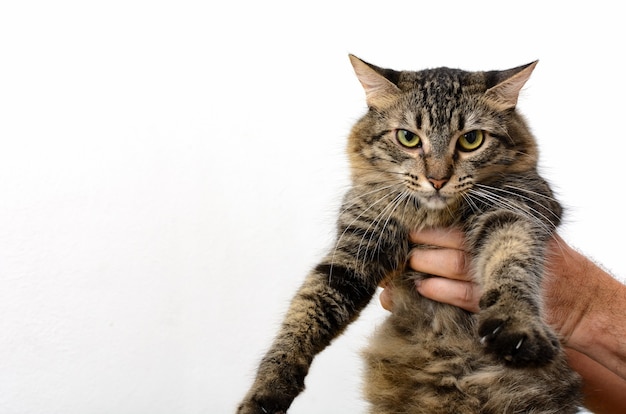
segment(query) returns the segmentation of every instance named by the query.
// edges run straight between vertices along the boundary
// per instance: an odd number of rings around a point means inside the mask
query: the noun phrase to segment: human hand
[[[410,233],[410,241],[421,246],[412,250],[409,259],[409,265],[414,270],[436,276],[416,282],[416,287],[419,293],[427,298],[457,306],[471,312],[479,312],[479,300],[482,293],[479,285],[473,281],[470,271],[470,259],[464,249],[464,234],[459,228],[433,228]],[[380,296],[381,305],[387,310],[391,310],[393,303],[393,293],[390,287],[385,287]]]
[[[416,288],[421,295],[433,300],[453,305],[475,313],[479,312],[479,302],[482,292],[480,285],[473,280],[471,273],[471,258],[464,249],[464,234],[459,228],[433,228],[410,233],[410,241],[420,246],[412,251],[409,258],[409,265],[414,270],[436,276],[416,282]],[[577,343],[588,335],[575,335],[590,303],[598,303],[589,296],[598,290],[588,287],[590,276],[604,273],[601,269],[568,245],[562,238],[555,234],[548,244],[546,254],[546,275],[543,289],[545,318],[566,343],[579,349],[583,346]],[[384,289],[380,296],[381,305],[390,312],[393,305],[393,289],[383,285]],[[585,286],[585,289],[572,289],[573,286]]]

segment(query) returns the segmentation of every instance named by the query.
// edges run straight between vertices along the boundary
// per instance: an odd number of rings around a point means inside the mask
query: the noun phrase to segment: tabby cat
[[[545,180],[537,172],[538,149],[533,136],[516,108],[519,93],[537,62],[504,71],[473,72],[444,68],[416,71],[397,71],[373,66],[351,55],[350,60],[365,91],[369,110],[350,131],[348,149],[353,181],[339,214],[336,244],[310,273],[292,301],[277,338],[261,362],[255,382],[238,409],[239,414],[285,413],[294,399],[304,388],[304,380],[313,358],[358,317],[382,282],[393,286],[394,310],[375,334],[364,354],[366,365],[365,394],[371,405],[371,413],[441,414],[576,413],[580,404],[580,378],[569,368],[558,338],[542,318],[541,288],[546,244],[560,221],[561,208]],[[478,315],[424,298],[415,290],[415,280],[430,277],[407,269],[407,259],[412,248],[408,235],[412,230],[436,226],[459,226],[465,231],[468,253],[472,255],[473,274],[483,291]]]

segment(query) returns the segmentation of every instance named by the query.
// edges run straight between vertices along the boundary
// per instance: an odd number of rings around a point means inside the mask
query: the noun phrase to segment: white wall
[[[626,33],[617,2],[595,1],[592,7],[569,2],[565,9],[533,1],[511,6],[504,2],[343,1],[313,3],[236,1],[227,2],[147,1],[70,2],[16,1],[0,5],[0,413],[230,413],[244,392],[296,286],[330,243],[337,203],[347,184],[344,139],[353,121],[364,111],[363,93],[348,62],[348,52],[383,66],[406,70],[443,65],[474,69],[502,69],[541,59],[520,104],[541,142],[543,169],[570,210],[564,236],[619,275],[626,275],[620,239],[626,228],[622,215],[624,119],[623,40]],[[363,318],[316,360],[307,383],[309,390],[295,401],[291,413],[359,413],[359,348],[383,312],[376,301]]]

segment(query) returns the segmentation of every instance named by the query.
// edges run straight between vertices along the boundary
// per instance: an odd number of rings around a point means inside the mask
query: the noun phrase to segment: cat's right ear
[[[380,68],[365,62],[350,53],[349,57],[355,71],[357,77],[364,89],[366,94],[366,101],[369,107],[378,108],[384,107],[394,101],[401,92],[398,87],[379,72]]]

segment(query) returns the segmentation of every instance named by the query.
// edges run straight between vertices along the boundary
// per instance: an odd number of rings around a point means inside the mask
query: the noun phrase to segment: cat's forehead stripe
[[[464,130],[465,126],[465,118],[462,113],[459,112],[457,118],[457,129],[460,131]]]
[[[420,111],[418,111],[416,115],[416,125],[417,129],[422,129],[422,115]]]

